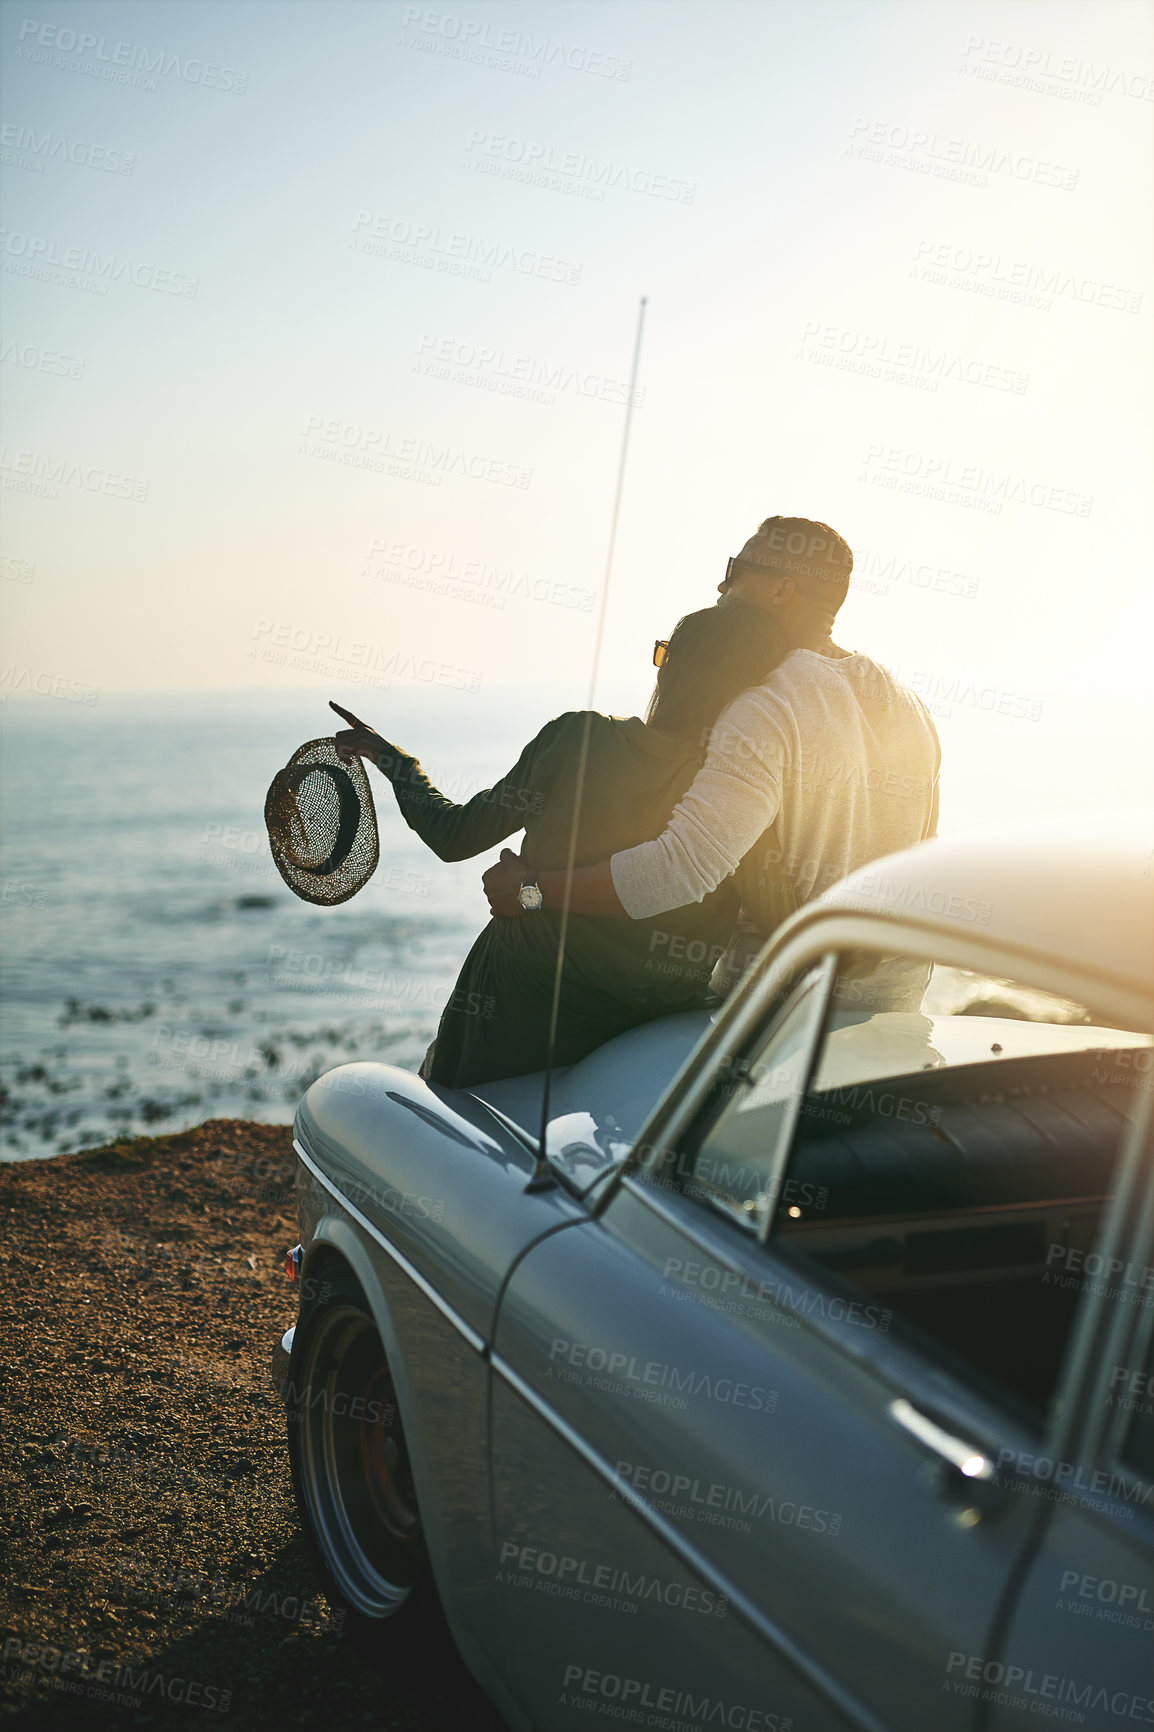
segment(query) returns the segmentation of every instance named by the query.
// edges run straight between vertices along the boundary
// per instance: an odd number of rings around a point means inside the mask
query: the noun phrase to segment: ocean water
[[[214,1115],[290,1123],[301,1093],[318,1073],[351,1058],[377,1057],[413,1069],[419,1065],[468,947],[488,917],[479,874],[491,858],[445,866],[426,850],[400,818],[387,782],[371,769],[382,857],[370,883],[348,903],[324,910],[291,894],[272,864],[262,817],[267,785],[298,744],[339,727],[321,694],[105,699],[90,707],[53,700],[4,703],[3,864],[0,887],[4,940],[0,969],[0,1156],[25,1159],[95,1145],[118,1135],[179,1130]],[[332,692],[419,757],[451,798],[464,799],[511,767],[521,747],[557,707],[554,693],[519,693],[496,707],[469,693],[372,694]]]
[[[372,1057],[417,1069],[471,942],[488,918],[479,873],[492,857],[446,866],[403,824],[386,780],[370,769],[381,843],[381,865],[359,895],[336,908],[318,909],[295,898],[273,867],[262,817],[267,784],[301,742],[335,731],[323,692],[106,698],[91,706],[50,699],[3,702],[0,1006],[0,1159],[24,1159],[98,1144],[118,1135],[178,1130],[218,1115],[289,1123],[301,1094],[316,1075],[347,1059]],[[1132,802],[1149,737],[1133,706],[1096,703],[1041,727],[994,728],[987,717],[943,718],[943,832]],[[555,687],[483,695],[440,690],[331,693],[416,755],[449,797],[462,801],[506,771],[547,718],[586,701],[585,690]],[[623,690],[602,696],[604,707],[629,714],[645,693]]]

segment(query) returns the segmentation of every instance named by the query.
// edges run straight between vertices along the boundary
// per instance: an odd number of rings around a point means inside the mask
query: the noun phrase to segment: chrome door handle
[[[994,1463],[982,1450],[947,1431],[918,1410],[907,1400],[900,1398],[889,1403],[888,1412],[895,1422],[964,1477],[976,1481],[988,1481],[994,1478]]]

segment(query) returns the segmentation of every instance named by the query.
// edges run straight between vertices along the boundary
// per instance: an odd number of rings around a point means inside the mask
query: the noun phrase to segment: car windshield
[[[1089,1009],[1074,1001],[1015,983],[938,965],[932,969],[890,957],[862,975],[850,960],[841,972],[811,1088],[813,1094],[940,1069],[1099,1052],[1104,1065],[1121,1061],[1150,1077],[1149,1039],[1145,1035],[1095,1022]]]

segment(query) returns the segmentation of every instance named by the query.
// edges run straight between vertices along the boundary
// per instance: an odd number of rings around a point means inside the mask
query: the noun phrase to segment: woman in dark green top
[[[547,723],[504,778],[459,806],[433,787],[417,760],[363,727],[336,736],[338,750],[370,757],[392,783],[399,808],[409,826],[445,861],[463,860],[493,848],[523,828],[526,875],[567,865],[583,734],[589,720],[588,751],[574,865],[591,864],[659,835],[701,765],[710,730],[729,701],[765,678],[784,653],[773,616],[734,597],[683,619],[670,639],[646,720],[572,711]],[[737,895],[731,879],[696,904],[649,919],[623,921],[573,914],[568,925],[555,1060],[569,1065],[619,1033],[648,1019],[704,1005],[712,966],[724,951],[737,916]],[[516,919],[491,919],[469,952],[439,1026],[428,1079],[460,1088],[544,1068],[558,945],[560,910],[545,908]]]

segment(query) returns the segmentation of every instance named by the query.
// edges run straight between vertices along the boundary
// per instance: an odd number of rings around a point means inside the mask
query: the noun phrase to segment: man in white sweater
[[[790,650],[764,684],[746,692],[727,708],[712,734],[706,761],[660,837],[573,873],[572,912],[641,919],[700,900],[736,870],[746,916],[761,941],[783,917],[862,865],[936,834],[940,748],[931,716],[918,698],[869,657],[842,649],[832,641],[835,618],[848,590],[853,553],[830,527],[801,518],[768,518],[729,564],[719,606],[733,598],[774,612]],[[521,915],[539,899],[517,897],[525,878],[517,858],[507,851],[483,877],[493,914]],[[567,874],[561,869],[539,875],[540,906],[560,907]]]

